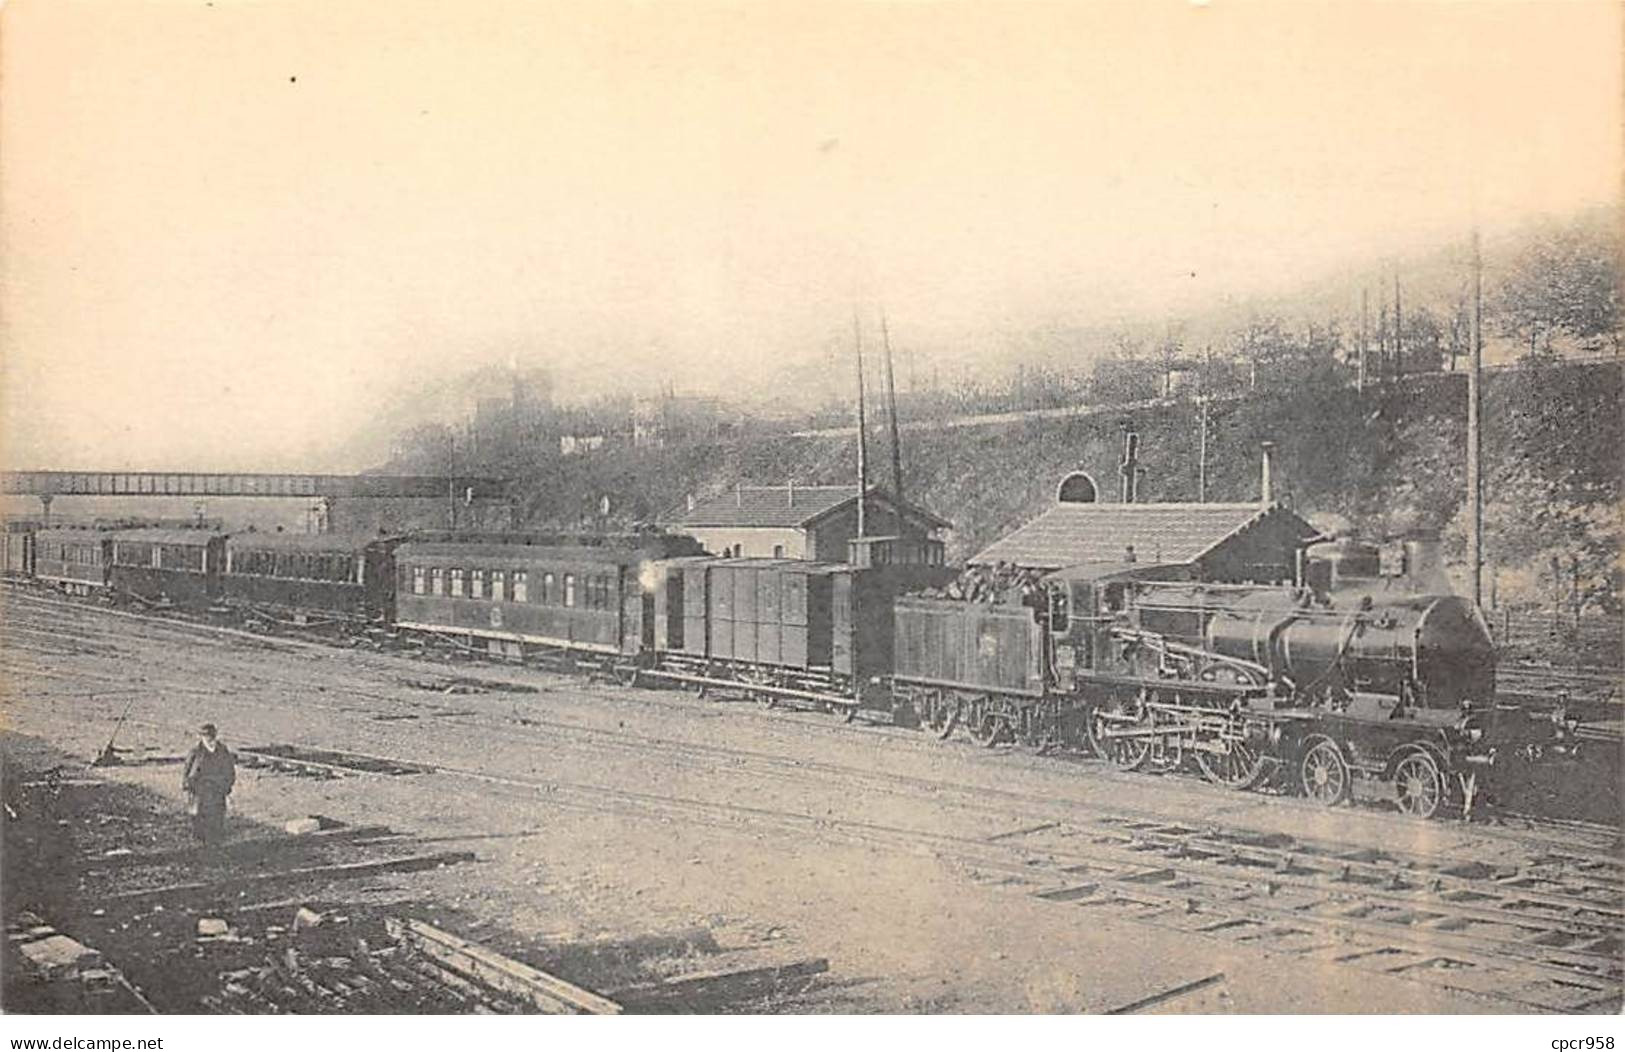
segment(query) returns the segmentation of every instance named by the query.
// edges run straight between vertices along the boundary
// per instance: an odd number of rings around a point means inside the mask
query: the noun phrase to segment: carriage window
[[[485,597],[485,571],[481,569],[475,569],[470,572],[471,597],[478,599]]]
[[[438,595],[444,595],[443,572],[441,568],[436,567],[430,569],[430,576],[431,594]]]
[[[1056,588],[1049,591],[1049,604],[1050,630],[1055,633],[1063,633],[1068,630],[1069,624],[1067,595],[1064,589]]]
[[[421,595],[425,593],[425,568],[420,566],[414,566],[411,568],[412,574],[412,590],[414,594]]]
[[[491,598],[500,601],[507,599],[505,592],[505,570],[491,570]]]
[[[527,570],[514,570],[512,577],[513,601],[522,603],[528,600]]]
[[[567,607],[574,607],[576,604],[576,579],[574,574],[565,574],[563,579],[564,595],[563,603]]]
[[[454,568],[450,570],[450,584],[449,593],[450,595],[459,597],[464,595],[464,571],[460,568]]]
[[[555,575],[551,572],[545,572],[541,579],[541,593],[538,600],[545,605],[555,602]]]

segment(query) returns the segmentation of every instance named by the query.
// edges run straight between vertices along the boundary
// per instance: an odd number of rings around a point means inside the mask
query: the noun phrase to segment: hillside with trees
[[[1160,330],[1124,330],[1071,367],[1015,361],[1003,379],[966,378],[952,387],[903,392],[905,495],[955,521],[949,557],[964,558],[1045,508],[1061,475],[1082,467],[1115,496],[1124,426],[1141,433],[1142,501],[1252,500],[1258,497],[1260,444],[1277,443],[1277,492],[1324,529],[1378,539],[1436,530],[1458,564],[1465,550],[1466,361],[1470,350],[1471,288],[1458,246],[1405,267],[1407,290],[1400,313],[1375,283],[1363,318],[1358,285],[1335,292],[1343,311],[1325,310],[1331,290],[1308,287],[1297,301],[1226,320],[1196,319]],[[1487,249],[1483,327],[1489,363],[1484,386],[1486,585],[1499,607],[1558,606],[1616,616],[1622,612],[1622,434],[1618,243],[1608,214],[1589,214],[1525,231]],[[399,438],[389,470],[480,471],[511,477],[519,520],[531,524],[618,526],[657,521],[691,494],[704,495],[744,482],[850,482],[857,457],[849,407],[773,418],[713,401],[674,428],[670,405],[652,418],[629,399],[603,399],[555,412],[548,425],[482,439],[429,424]],[[871,482],[890,484],[880,389],[870,397]],[[1203,415],[1207,420],[1205,493],[1201,453]],[[966,417],[1003,413],[981,424]]]

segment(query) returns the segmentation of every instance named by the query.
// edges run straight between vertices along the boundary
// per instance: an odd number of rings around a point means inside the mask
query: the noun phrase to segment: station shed
[[[1299,514],[1277,503],[1083,503],[1059,501],[1036,518],[988,546],[968,561],[973,567],[1002,565],[1047,572],[1083,564],[1152,565],[1175,578],[1228,583],[1273,583],[1294,581],[1299,552],[1321,534]]]
[[[688,505],[663,517],[660,525],[694,536],[709,552],[725,556],[845,562],[851,558],[852,543],[858,536],[859,487],[855,485],[811,486],[791,484],[776,486],[738,486],[704,501],[691,500]],[[866,536],[886,538],[893,549],[921,553],[921,557],[908,560],[939,565],[943,562],[944,534],[952,524],[928,510],[896,498],[881,487],[871,486],[862,495]]]

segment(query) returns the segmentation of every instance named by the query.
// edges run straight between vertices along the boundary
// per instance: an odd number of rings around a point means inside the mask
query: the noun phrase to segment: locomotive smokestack
[[[1261,489],[1261,504],[1267,506],[1273,502],[1273,488],[1272,483],[1273,459],[1275,443],[1270,441],[1262,442]]]

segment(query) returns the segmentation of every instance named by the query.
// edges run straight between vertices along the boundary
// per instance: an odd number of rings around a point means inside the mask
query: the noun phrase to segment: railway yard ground
[[[1619,1012],[1624,979],[1625,891],[1618,736],[1598,735],[1580,763],[1537,772],[1475,821],[1413,821],[1370,801],[1327,811],[1282,794],[1227,792],[1183,775],[1124,774],[1097,760],[933,740],[928,734],[680,691],[620,685],[432,652],[266,636],[117,611],[14,587],[4,593],[4,1009],[11,1012],[451,1012],[556,1009],[638,1012]],[[179,763],[206,719],[240,755],[227,846],[191,848]],[[117,764],[93,767],[116,728]]]

